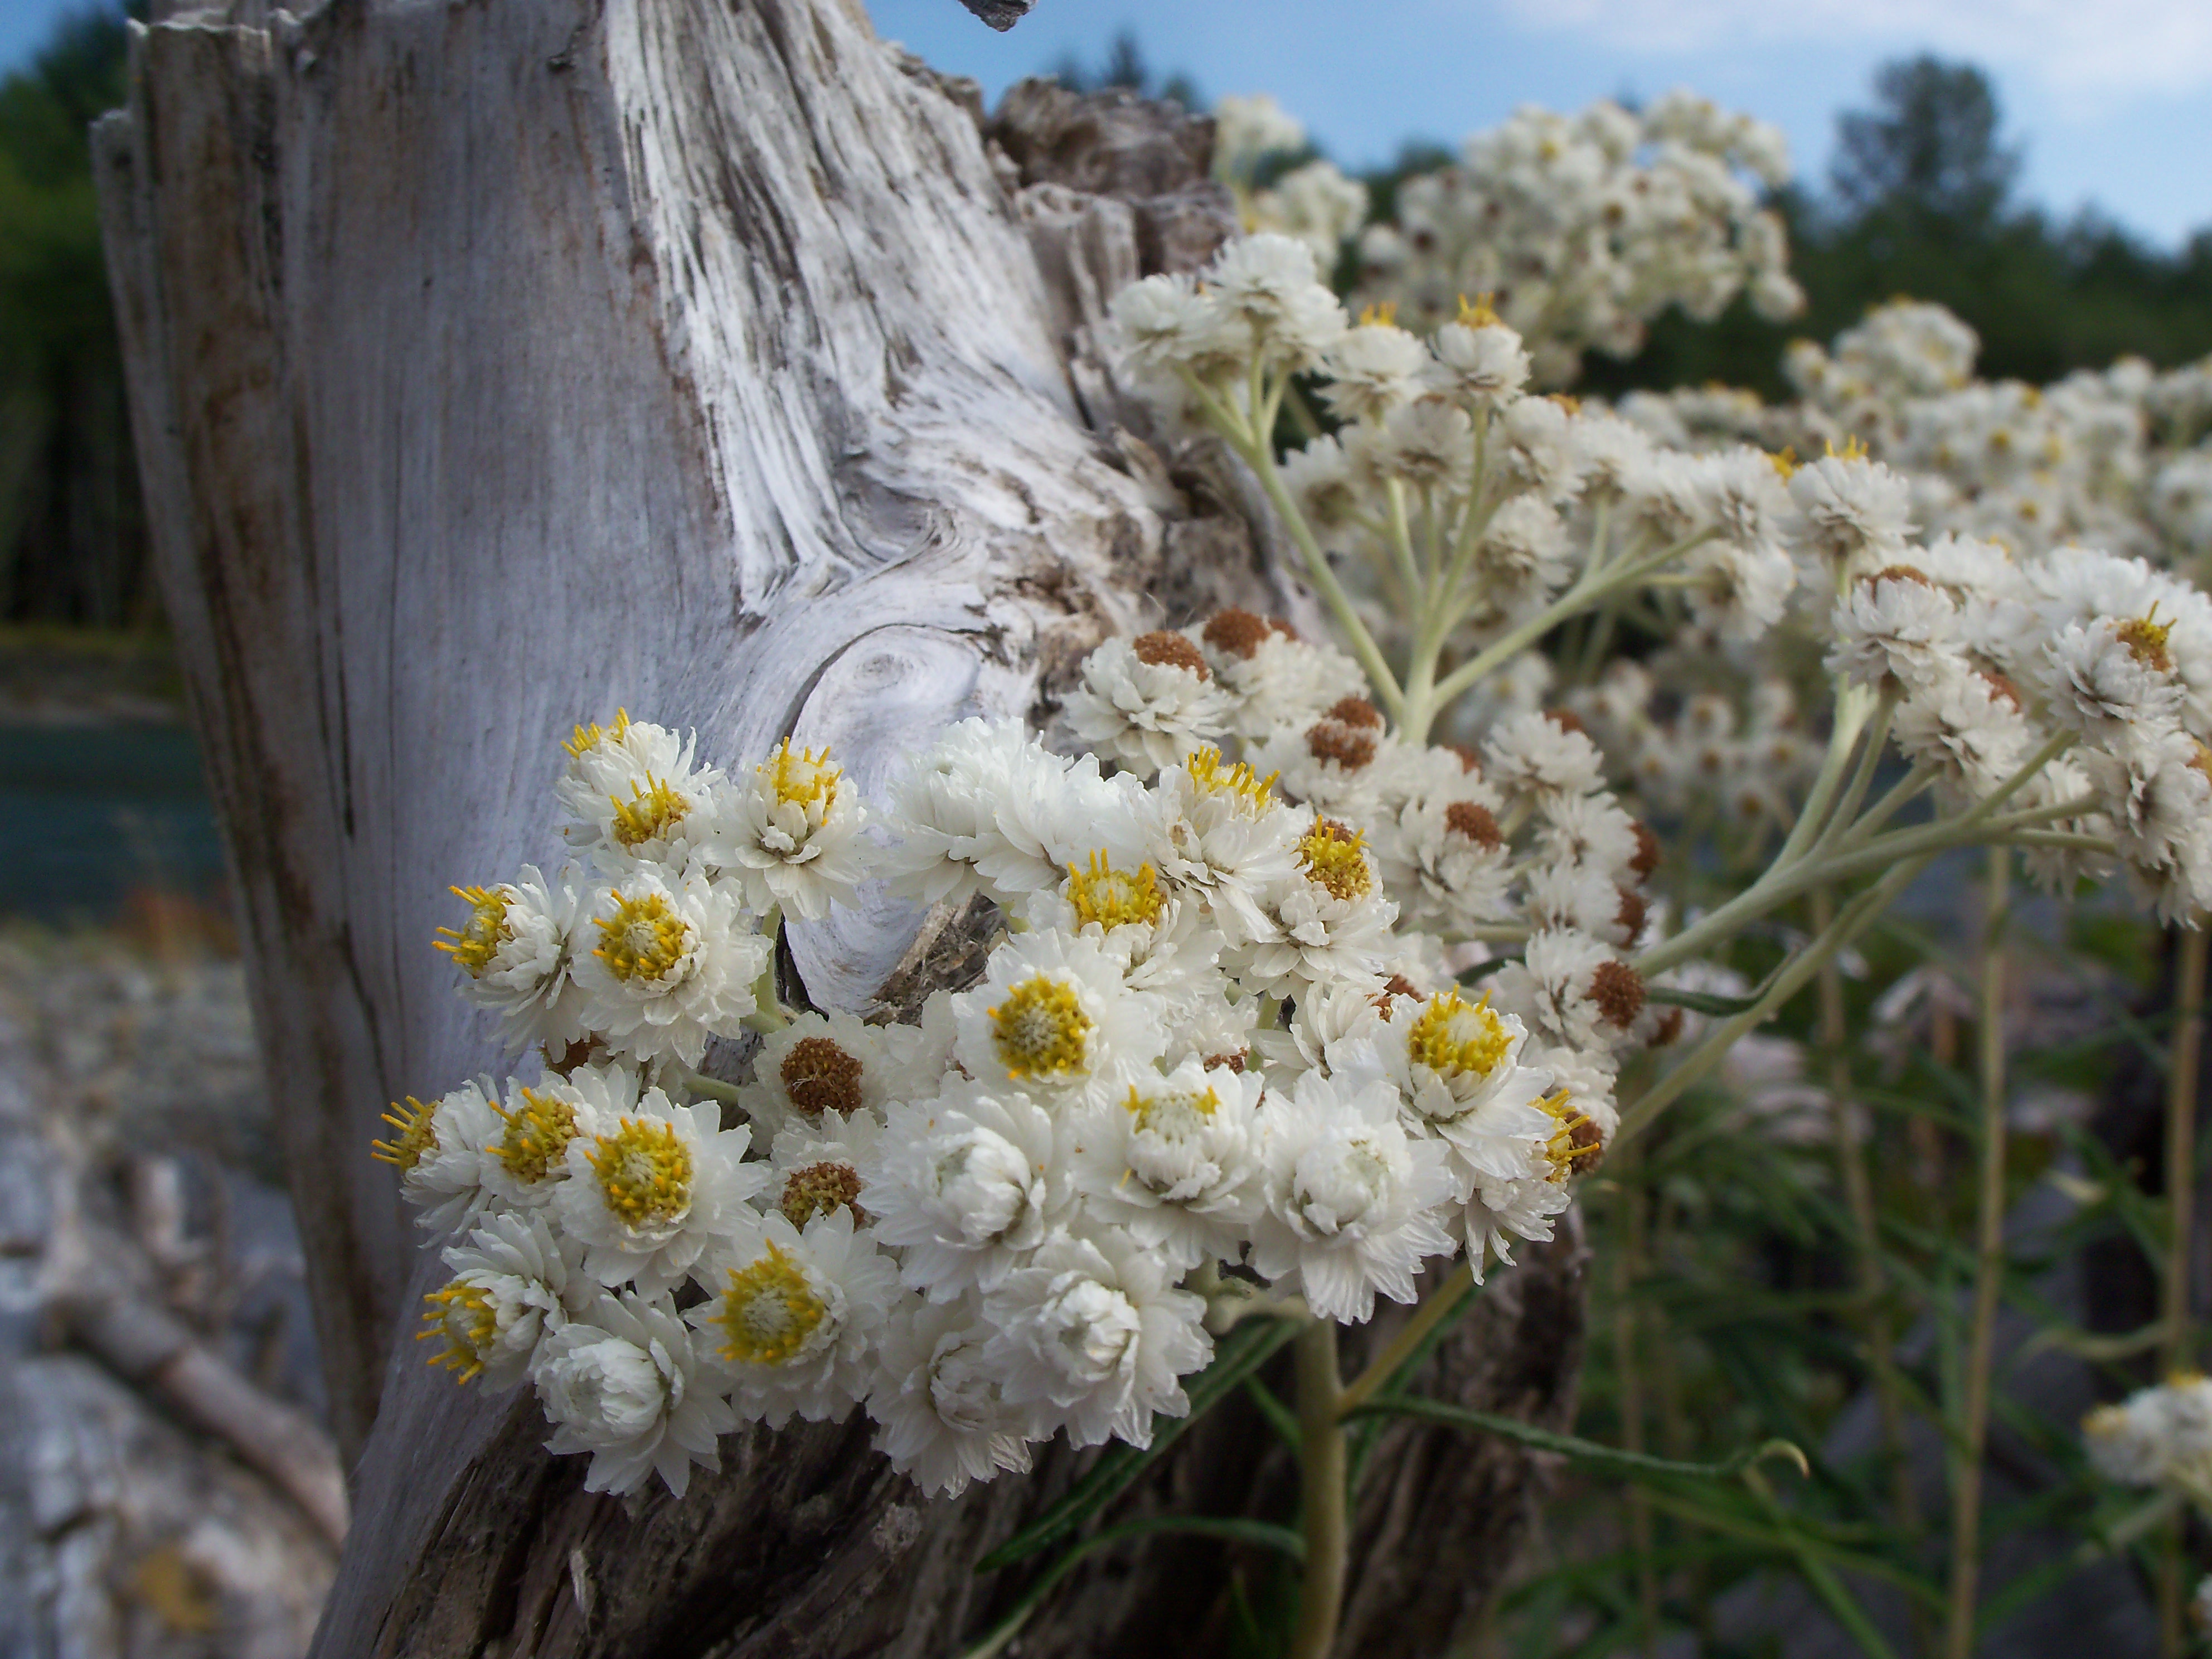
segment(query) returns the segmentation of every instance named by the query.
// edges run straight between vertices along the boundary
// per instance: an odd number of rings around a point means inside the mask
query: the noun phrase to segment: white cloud
[[[2212,88],[2212,0],[1505,0],[1509,9],[1532,27],[1584,34],[1617,49],[1665,53],[1711,52],[1732,46],[1814,40],[1929,48],[2027,72],[2063,100],[2098,101],[2128,93],[2185,94]]]

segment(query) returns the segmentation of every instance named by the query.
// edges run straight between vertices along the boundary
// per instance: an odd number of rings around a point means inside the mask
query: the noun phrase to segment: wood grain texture
[[[616,708],[699,731],[702,751],[726,764],[755,761],[783,736],[828,743],[872,791],[938,726],[975,711],[1048,716],[1076,661],[1104,633],[1241,603],[1312,618],[1243,478],[1158,432],[1121,396],[1097,344],[1104,300],[1132,274],[1201,261],[1234,226],[1206,170],[1211,125],[1171,107],[1022,88],[985,129],[979,97],[883,45],[844,0],[550,0],[493,6],[334,0],[302,19],[241,4],[173,15],[136,36],[129,108],[100,125],[95,148],[157,560],[227,839],[342,1443],[358,1458],[352,1530],[318,1645],[323,1655],[940,1654],[1019,1587],[975,1577],[972,1561],[1073,1480],[1086,1457],[1049,1451],[1034,1476],[927,1506],[866,1449],[865,1423],[746,1432],[684,1503],[583,1494],[583,1461],[549,1458],[533,1402],[453,1388],[392,1339],[428,1275],[386,1170],[364,1155],[385,1105],[500,1063],[427,941],[453,909],[444,887],[557,859],[548,798],[568,724]],[[1218,1553],[1182,1550],[1079,1574],[1036,1650],[1115,1652],[1125,1638],[1183,1652],[1222,1606]],[[854,1008],[905,1000],[974,954],[957,919],[911,951],[921,915],[876,894],[856,913],[793,931],[791,966],[815,1003]],[[1513,1364],[1483,1349],[1463,1378],[1485,1404],[1565,1410],[1580,1324],[1565,1255],[1521,1276],[1567,1309]],[[1273,1501],[1252,1421],[1236,1413],[1201,1427],[1133,1504],[1200,1498],[1218,1513]],[[1434,1431],[1403,1432],[1375,1465],[1397,1516],[1526,1481],[1517,1455],[1468,1486],[1485,1454]],[[1486,1305],[1468,1327],[1512,1348],[1532,1337]],[[1499,1393],[1503,1373],[1551,1377],[1550,1389]]]

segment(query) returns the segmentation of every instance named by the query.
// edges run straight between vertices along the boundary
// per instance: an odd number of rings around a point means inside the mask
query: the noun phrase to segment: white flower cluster
[[[1589,740],[1535,714],[1500,728],[1481,757],[1393,739],[1341,653],[1234,611],[1185,632],[1110,640],[1087,659],[1066,716],[1090,752],[1071,761],[1006,720],[954,726],[900,783],[890,847],[855,836],[864,812],[827,758],[783,747],[743,783],[697,764],[690,742],[642,722],[580,729],[558,795],[594,872],[465,890],[471,915],[442,939],[469,997],[545,1059],[537,1081],[480,1079],[392,1111],[396,1137],[377,1146],[441,1240],[449,1280],[429,1297],[428,1331],[459,1376],[535,1388],[559,1452],[589,1452],[592,1490],[630,1491],[655,1473],[678,1494],[738,1424],[869,1413],[893,1462],[933,1493],[1025,1466],[1039,1439],[1148,1443],[1155,1416],[1188,1409],[1180,1381],[1212,1357],[1209,1321],[1271,1305],[1364,1322],[1379,1295],[1409,1301],[1425,1262],[1469,1249],[1477,1271],[1515,1238],[1544,1238],[1612,1123],[1613,1055],[1641,1036],[1642,986],[1617,953],[1640,927],[1650,840],[1601,790]],[[848,891],[866,866],[919,899],[991,898],[1007,921],[977,985],[933,994],[911,1026],[780,1008],[769,970],[777,913],[811,915]],[[1438,935],[1401,925],[1401,912],[1457,939],[1517,918],[1539,930],[1486,996],[1462,995]],[[749,1081],[732,1086],[697,1073],[708,1038],[761,1032]]]
[[[1784,367],[1802,400],[1769,408],[1747,392],[1707,388],[1625,397],[1620,411],[1659,442],[1683,449],[1747,441],[1808,453],[1854,441],[1908,480],[1912,519],[1928,533],[1984,537],[2029,555],[2074,543],[2162,561],[2212,554],[2212,447],[2199,444],[2212,417],[2212,360],[2161,374],[2138,359],[2124,359],[2100,371],[2078,371],[2048,386],[1978,380],[1972,373],[1979,343],[1972,330],[1940,305],[1900,300],[1876,307],[1826,349],[1807,340],[1791,345]]]
[[[2102,1476],[2118,1484],[2134,1486],[2167,1486],[2201,1503],[2212,1504],[2212,1381],[2198,1374],[2177,1376],[2167,1383],[2141,1389],[2120,1403],[2097,1407],[2083,1420],[2083,1433],[2091,1466]]]
[[[1243,410],[1250,368],[1310,369],[1320,377],[1322,402],[1343,423],[1282,461],[1283,484],[1322,553],[1351,556],[1344,573],[1370,633],[1395,654],[1437,616],[1453,623],[1444,645],[1474,651],[1530,623],[1571,586],[1606,571],[1651,573],[1666,562],[1696,623],[1734,646],[1754,641],[1779,621],[1800,574],[1790,556],[1800,522],[1783,465],[1748,446],[1711,454],[1666,449],[1625,419],[1527,391],[1532,363],[1521,336],[1486,307],[1468,306],[1425,338],[1377,312],[1354,324],[1318,277],[1305,246],[1263,234],[1230,244],[1199,278],[1153,276],[1122,290],[1112,305],[1127,373],[1170,408]],[[1444,580],[1431,605],[1419,590]]]
[[[1803,296],[1787,270],[1787,237],[1779,217],[1759,205],[1759,187],[1787,179],[1787,144],[1778,130],[1678,89],[1638,113],[1602,100],[1573,118],[1525,106],[1500,127],[1467,140],[1459,163],[1407,179],[1398,189],[1396,221],[1369,227],[1360,238],[1360,304],[1392,302],[1428,325],[1450,318],[1459,295],[1482,295],[1526,338],[1539,384],[1565,385],[1590,348],[1624,356],[1639,349],[1647,322],[1671,304],[1710,319],[1747,289],[1761,315],[1781,319],[1801,310]]]
[[[1225,97],[1215,106],[1214,173],[1231,191],[1245,232],[1267,231],[1291,237],[1308,244],[1323,271],[1333,270],[1345,240],[1366,221],[1368,189],[1322,158],[1285,169],[1267,185],[1258,182],[1262,169],[1306,148],[1304,127],[1265,94],[1248,98]]]

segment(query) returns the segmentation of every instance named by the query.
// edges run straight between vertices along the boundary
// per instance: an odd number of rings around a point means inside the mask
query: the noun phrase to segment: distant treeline
[[[1592,356],[1584,380],[1593,392],[1721,381],[1782,397],[1780,352],[1791,337],[1830,337],[1876,302],[1903,294],[1948,305],[1982,334],[1984,374],[2041,382],[2133,352],[2166,367],[2212,353],[2212,230],[2169,255],[2091,215],[2061,223],[2015,199],[2016,156],[2000,143],[1999,109],[1979,70],[1922,58],[1883,68],[1869,109],[1843,117],[1837,165],[1824,190],[1787,191],[1778,204],[1791,224],[1808,313],[1791,325],[1764,324],[1740,304],[1713,325],[1662,318],[1643,355],[1627,363]],[[86,129],[122,98],[125,12],[112,7],[65,19],[27,67],[0,81],[0,622],[137,630],[159,627],[100,251]],[[1058,72],[1071,83],[1136,85],[1199,101],[1185,78],[1152,88],[1133,42],[1093,74],[1072,63]],[[1380,204],[1406,172],[1446,158],[1432,146],[1410,147],[1401,166],[1370,177]]]
[[[87,136],[92,120],[122,100],[125,27],[120,9],[87,12],[63,21],[28,67],[0,81],[0,621],[132,630],[157,626],[160,614],[148,571],[145,529],[125,407],[118,349],[106,285]]]

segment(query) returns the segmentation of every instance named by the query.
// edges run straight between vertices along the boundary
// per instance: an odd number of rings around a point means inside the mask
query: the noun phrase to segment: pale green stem
[[[1612,1144],[1620,1145],[1641,1133],[1664,1108],[1716,1069],[1738,1039],[1762,1022],[1805,986],[1824,962],[1857,936],[1920,872],[1933,854],[1901,863],[1844,907],[1833,924],[1776,974],[1753,1006],[1717,1024],[1690,1054],[1637,1100],[1624,1114]]]
[[[743,1097],[741,1090],[738,1086],[703,1074],[689,1067],[672,1066],[683,1087],[690,1092],[729,1104],[738,1104]]]
[[[1323,1319],[1304,1328],[1294,1340],[1296,1390],[1300,1437],[1301,1521],[1305,1548],[1297,1622],[1288,1659],[1328,1659],[1334,1642],[1340,1614],[1348,1557],[1346,1434],[1341,1420],[1341,1386],[1335,1323]]]
[[[1861,686],[1844,685],[1837,690],[1831,736],[1822,763],[1790,832],[1773,862],[1774,867],[1788,866],[1807,850],[1827,824],[1830,808],[1844,778],[1859,738],[1880,701]]]
[[[1349,597],[1280,477],[1271,452],[1264,442],[1238,444],[1233,437],[1231,443],[1253,470],[1302,555],[1309,570],[1338,620],[1389,715],[1402,720],[1406,703],[1398,680]]]
[[[1994,806],[2008,798],[2057,752],[2047,744],[2002,788],[1961,817],[1867,841],[1861,831],[1864,820],[1823,842],[1832,848],[1826,857],[1807,857],[1786,865],[1778,859],[1751,887],[1682,932],[1657,944],[1631,964],[1646,977],[1698,955],[1784,902],[1818,887],[1883,867],[1897,860],[1970,845],[1995,843],[2019,830],[2037,829],[2086,810],[2094,801],[2085,799],[1999,817],[1993,816]]]
[[[1592,606],[1608,594],[1630,586],[1710,537],[1706,531],[1638,559],[1626,561],[1609,571],[1587,573],[1544,611],[1511,629],[1439,682],[1427,706],[1418,711],[1408,710],[1402,724],[1407,742],[1425,742],[1433,714],[1562,622]],[[1465,609],[1455,595],[1447,608],[1455,623]]]
[[[2008,904],[2009,853],[1993,848],[1989,854],[1989,887],[1980,975],[1978,1053],[1981,1086],[1975,1279],[1961,1410],[1952,1447],[1953,1522],[1944,1654],[1947,1659],[1972,1659],[1978,1589],[1982,1475],[1993,1368],[1995,1322],[2002,1282],[2007,1126],[2003,1006],[2002,946]]]
[[[1463,1260],[1422,1302],[1405,1327],[1357,1378],[1340,1391],[1339,1417],[1349,1416],[1383,1385],[1443,1318],[1452,1311],[1474,1285],[1471,1262]]]
[[[1389,541],[1395,563],[1406,590],[1408,605],[1419,606],[1427,592],[1417,567],[1402,483],[1395,478],[1387,481],[1385,488],[1389,511]]]

